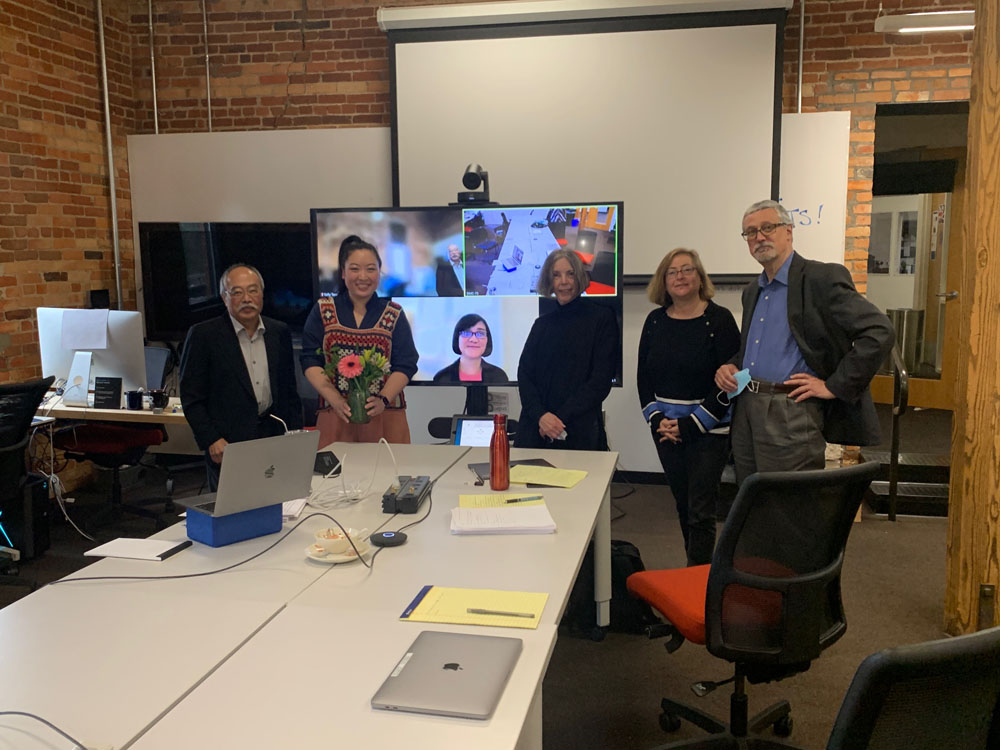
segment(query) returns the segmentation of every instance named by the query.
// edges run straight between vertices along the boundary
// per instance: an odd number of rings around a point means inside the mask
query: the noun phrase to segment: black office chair
[[[25,530],[30,520],[24,518],[28,475],[25,454],[32,418],[55,378],[51,377],[18,384],[0,385],[0,545],[12,547],[23,551]],[[34,588],[35,584],[12,575],[0,575],[0,583],[6,583]]]
[[[947,748],[966,750],[994,750],[1000,747],[1000,626],[969,635],[888,649],[869,656],[862,662],[846,694],[827,744],[827,750],[940,750]]]
[[[772,727],[778,736],[789,736],[792,724],[787,700],[773,705],[749,720],[745,684],[777,681],[808,669],[813,659],[842,636],[847,628],[840,594],[840,576],[847,539],[865,491],[879,470],[873,463],[838,469],[754,474],[743,483],[722,531],[711,564],[671,570],[650,570],[631,575],[626,583],[630,592],[649,603],[666,618],[667,624],[651,627],[650,637],[672,636],[666,650],[673,652],[686,640],[706,645],[711,654],[735,664],[735,676],[719,682],[703,681],[691,686],[699,697],[730,681],[734,683],[728,724],[693,707],[664,697],[660,724],[667,732],[678,729],[682,717],[711,733],[711,737],[668,745],[706,750],[789,747],[781,743],[750,735]]]

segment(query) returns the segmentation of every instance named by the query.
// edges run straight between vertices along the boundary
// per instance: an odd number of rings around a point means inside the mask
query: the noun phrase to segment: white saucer
[[[347,552],[336,554],[332,554],[316,555],[311,552],[312,544],[305,551],[306,556],[310,559],[318,562],[334,564],[337,563],[343,563],[356,561],[359,557],[354,552],[353,548],[349,548]],[[362,557],[371,549],[370,543],[366,540],[355,542]]]

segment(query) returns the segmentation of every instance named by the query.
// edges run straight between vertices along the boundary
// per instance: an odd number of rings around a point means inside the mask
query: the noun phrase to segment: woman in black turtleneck
[[[539,317],[533,325],[522,352],[518,369],[518,386],[522,410],[515,442],[516,447],[541,447],[586,450],[607,450],[607,440],[601,417],[601,406],[610,391],[619,349],[619,327],[614,312],[580,296],[589,282],[579,257],[572,251],[560,249],[549,254],[541,270],[537,291],[542,297],[554,296],[558,305],[554,310]]]

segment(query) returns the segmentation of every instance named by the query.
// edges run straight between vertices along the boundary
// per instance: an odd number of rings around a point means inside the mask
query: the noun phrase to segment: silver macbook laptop
[[[493,713],[522,649],[522,639],[514,638],[433,631],[422,631],[371,700],[372,708],[487,720]]]
[[[319,431],[298,431],[279,436],[227,444],[224,451],[217,492],[175,501],[184,507],[213,516],[223,516],[309,496],[319,439]]]

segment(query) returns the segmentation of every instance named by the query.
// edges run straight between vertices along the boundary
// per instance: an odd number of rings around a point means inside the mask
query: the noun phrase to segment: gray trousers
[[[735,401],[731,430],[732,449],[737,481],[739,485],[754,472],[792,471],[824,468],[826,442],[822,434],[823,424],[823,405],[820,399],[809,399],[798,404],[783,393],[753,393],[747,387]]]

